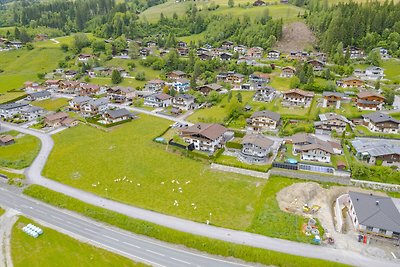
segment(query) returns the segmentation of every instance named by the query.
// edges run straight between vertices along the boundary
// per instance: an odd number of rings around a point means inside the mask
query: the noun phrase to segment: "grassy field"
[[[382,68],[384,68],[385,77],[386,79],[390,79],[391,81],[396,82],[394,81],[400,82],[400,71],[399,73],[400,65],[400,60],[396,59],[390,59],[392,60],[387,60],[383,61],[382,66]]]
[[[23,136],[15,139],[15,143],[7,146],[0,146],[0,166],[17,169],[21,169],[29,166],[32,162],[36,156],[39,151],[40,147],[40,141],[35,137],[28,135]]]
[[[25,95],[25,92],[20,91],[18,92],[12,92],[0,93],[0,104],[11,101],[24,95]]]
[[[65,267],[74,266],[145,266],[147,265],[136,263],[129,259],[124,257],[76,240],[66,235],[60,233],[52,229],[41,226],[33,221],[24,217],[20,217],[14,226],[12,231],[11,246],[13,263],[15,267],[23,267],[28,266],[32,267],[51,266]],[[36,239],[27,235],[21,228],[30,223],[31,223],[43,229],[44,234]]]
[[[226,155],[222,155],[216,159],[215,162],[221,164],[235,167],[248,169],[256,171],[264,172],[268,171],[271,167],[271,164],[263,164],[257,165],[251,164],[247,164],[238,160],[237,157],[230,156]]]
[[[65,98],[59,98],[55,99],[49,99],[38,101],[36,101],[32,102],[32,106],[33,105],[40,107],[49,111],[56,111],[63,107],[67,105],[69,100]]]
[[[253,207],[261,192],[265,180],[253,178],[236,174],[228,174],[212,170],[209,166],[199,161],[165,151],[165,146],[152,141],[152,139],[163,132],[171,122],[164,120],[143,115],[138,119],[115,128],[110,132],[105,132],[89,126],[81,125],[53,135],[55,146],[44,169],[44,175],[60,182],[89,191],[108,198],[164,213],[197,221],[204,222],[209,219],[209,213],[212,213],[211,223],[232,228],[244,229],[249,226],[251,219],[254,215]],[[179,206],[173,206],[175,200],[179,202]]]
[[[314,267],[346,266],[341,264],[317,259],[296,256],[237,244],[230,243],[223,241],[181,232],[155,224],[125,216],[117,212],[94,206],[38,185],[32,185],[24,190],[25,194],[61,208],[74,211],[99,221],[107,223],[134,233],[144,235],[170,243],[181,245],[208,253],[226,257],[232,257],[244,260],[250,262],[257,262],[268,266],[297,267],[301,267],[316,266]]]
[[[217,0],[213,3],[221,5],[219,6],[221,7],[213,11],[208,11],[207,8],[211,3],[196,2],[197,7],[201,14],[220,15],[224,15],[229,14],[236,17],[248,16],[251,18],[263,16],[267,10],[272,18],[277,19],[283,18],[284,21],[295,21],[299,12],[303,12],[305,9],[290,5],[276,5],[257,7],[250,6],[248,7],[243,7],[249,2],[246,0],[241,0],[235,1],[235,7],[231,8],[228,7],[228,1],[221,0]],[[186,11],[193,2],[189,1],[176,3],[174,0],[170,0],[165,3],[151,7],[140,14],[140,18],[149,22],[154,22],[158,21],[160,17],[160,13],[163,13],[165,17],[171,17],[175,13],[179,16],[184,16]],[[242,7],[239,7],[239,3],[243,5]]]
[[[23,174],[19,174],[13,173],[10,172],[5,169],[0,168],[0,174],[7,176],[10,179],[25,179],[25,176]]]
[[[4,93],[11,89],[18,89],[22,87],[24,82],[32,80],[38,80],[37,75],[38,73],[42,73],[50,71],[57,67],[58,62],[64,57],[64,53],[58,48],[36,48],[30,51],[25,49],[15,50],[1,53],[0,62],[0,67],[4,72],[0,73],[0,93]]]
[[[354,133],[355,131],[356,136],[365,136],[380,137],[395,138],[400,138],[400,134],[391,134],[379,133],[371,132],[366,126],[360,125],[356,125]]]

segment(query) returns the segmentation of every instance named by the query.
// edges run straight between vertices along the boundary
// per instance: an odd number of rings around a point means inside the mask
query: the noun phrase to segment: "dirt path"
[[[13,210],[7,210],[5,214],[3,214],[0,218],[0,242],[1,246],[0,257],[0,266],[10,267],[14,266],[13,265],[11,254],[11,237],[12,229],[14,224],[17,220],[16,212]]]
[[[305,23],[301,22],[293,22],[295,23],[288,24],[283,27],[283,32],[282,39],[277,42],[276,48],[282,52],[286,52],[287,53],[293,51],[313,50],[313,45],[316,43],[317,39],[312,31],[308,27]]]

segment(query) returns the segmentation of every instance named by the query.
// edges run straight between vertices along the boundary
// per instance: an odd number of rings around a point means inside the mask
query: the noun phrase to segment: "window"
[[[384,229],[379,229],[379,234],[386,234],[386,230]]]
[[[373,227],[369,226],[367,226],[366,229],[368,231],[373,231]]]

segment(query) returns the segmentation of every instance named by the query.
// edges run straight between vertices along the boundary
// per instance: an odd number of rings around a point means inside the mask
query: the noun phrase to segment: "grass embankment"
[[[65,195],[37,185],[32,185],[23,191],[25,194],[61,208],[63,208],[77,212],[83,215],[99,221],[104,222],[135,233],[155,238],[169,243],[180,244],[185,246],[212,254],[228,257],[233,257],[252,262],[258,262],[266,265],[306,267],[311,266],[321,266],[325,267],[332,266],[344,266],[344,265],[332,262],[316,259],[302,257],[241,245],[234,244],[222,241],[194,235],[178,231],[144,221],[132,218],[115,212],[91,205]]]
[[[54,148],[44,169],[45,176],[66,184],[118,201],[163,213],[196,221],[203,222],[209,219],[209,212],[213,214],[211,220],[213,224],[236,229],[247,229],[254,215],[253,207],[260,196],[265,180],[237,174],[228,174],[210,169],[209,165],[201,161],[178,154],[166,151],[165,146],[152,141],[158,134],[162,134],[172,122],[142,114],[139,118],[116,127],[107,132],[85,125],[81,125],[66,130],[52,136],[55,142]],[[179,202],[179,206],[174,205],[175,200]]]
[[[5,210],[1,208],[0,209],[0,216],[4,214],[5,212]]]
[[[262,164],[258,165],[252,164],[247,164],[238,160],[236,157],[225,155],[220,155],[215,161],[215,163],[221,164],[234,167],[247,169],[262,172],[267,172],[273,166],[270,164]]]
[[[40,141],[36,137],[28,135],[23,136],[15,139],[15,143],[10,145],[0,147],[0,166],[16,169],[22,169],[28,167],[32,163],[40,149]],[[11,132],[6,134],[17,135],[19,133]]]
[[[12,257],[13,263],[15,267],[24,267],[28,266],[32,267],[53,266],[61,267],[78,266],[129,266],[147,266],[140,263],[136,263],[127,258],[76,240],[68,236],[49,228],[44,227],[29,219],[21,216],[13,227],[11,241]],[[44,234],[36,239],[29,236],[22,231],[22,227],[31,223],[43,229]]]

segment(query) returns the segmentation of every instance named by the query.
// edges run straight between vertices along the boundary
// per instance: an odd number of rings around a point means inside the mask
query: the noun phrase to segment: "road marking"
[[[146,250],[146,251],[157,255],[165,257],[164,256],[166,255],[156,252],[155,252],[151,250]]]
[[[59,220],[63,221],[65,220],[61,218],[53,215],[49,215],[53,218]]]
[[[103,234],[102,236],[110,239],[116,241],[120,241],[117,239]]]
[[[137,248],[141,248],[139,246],[135,245],[132,244],[127,242],[123,242],[124,244]]]
[[[42,214],[47,214],[45,212],[37,209],[35,211]]]
[[[171,257],[170,258],[170,259],[183,263],[190,265],[191,265],[191,263],[178,259]]]
[[[97,234],[99,233],[95,231],[87,228],[83,228],[87,231],[90,232]]]
[[[392,256],[396,259],[397,259],[396,255],[392,252],[391,251]]]
[[[64,220],[64,222],[69,224],[75,226],[76,224],[69,221],[68,220]]]

